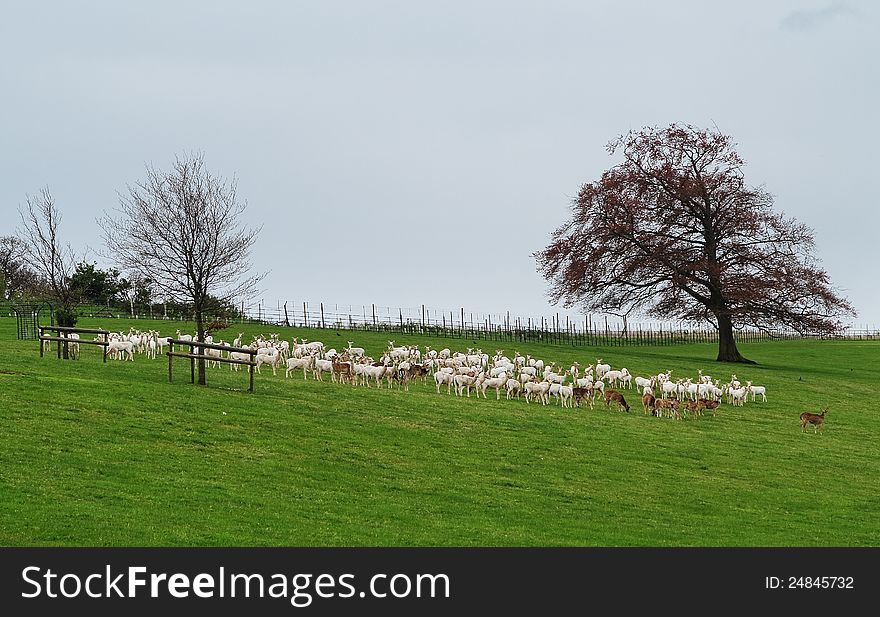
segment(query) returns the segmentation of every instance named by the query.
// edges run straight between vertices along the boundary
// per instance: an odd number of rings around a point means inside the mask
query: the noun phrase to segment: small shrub
[[[55,311],[55,317],[58,326],[65,327],[73,327],[76,325],[78,317],[76,312],[71,309],[62,308]]]

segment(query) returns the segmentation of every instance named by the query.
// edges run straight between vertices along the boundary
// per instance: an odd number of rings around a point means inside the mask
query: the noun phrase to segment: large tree
[[[235,182],[221,179],[207,171],[201,155],[176,158],[172,169],[166,172],[147,166],[145,179],[128,187],[127,193],[122,195],[115,216],[108,214],[99,220],[109,255],[136,279],[149,280],[167,300],[191,304],[199,341],[204,341],[206,312],[215,298],[226,300],[251,295],[262,276],[250,274],[249,253],[259,230],[243,226],[241,218],[246,205],[237,198]],[[205,360],[198,360],[198,382],[205,385]]]
[[[70,283],[75,294],[81,303],[90,303],[109,307],[110,303],[117,304],[123,299],[123,295],[131,286],[130,282],[121,277],[121,273],[115,267],[105,270],[98,268],[96,263],[89,263],[84,261],[77,264]]]
[[[654,318],[711,322],[719,331],[719,361],[748,362],[737,350],[733,328],[749,326],[765,330],[786,326],[801,332],[830,333],[840,331],[842,316],[855,314],[850,304],[833,289],[828,276],[815,258],[813,233],[807,226],[772,210],[773,198],[763,188],[747,186],[743,173],[744,163],[729,135],[675,123],[665,128],[650,127],[623,135],[608,145],[609,154],[621,153],[623,161],[604,172],[599,180],[584,184],[573,201],[571,218],[553,232],[551,244],[535,254],[540,271],[549,280],[552,300],[591,311],[626,315],[639,310]]]

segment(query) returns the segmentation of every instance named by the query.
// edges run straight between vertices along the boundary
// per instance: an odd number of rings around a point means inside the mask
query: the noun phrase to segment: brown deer
[[[703,415],[701,410],[705,407],[698,401],[686,401],[684,404],[684,412],[692,417],[695,417]]]
[[[666,417],[673,417],[676,419],[682,419],[679,410],[679,402],[674,399],[669,399],[661,398],[655,400],[655,410],[657,417],[662,417],[664,408]]]
[[[427,378],[428,372],[427,368],[422,365],[416,364],[412,364],[408,372],[409,379],[414,379],[421,378],[424,385],[428,384],[427,383]]]
[[[335,382],[343,383],[348,380],[352,385],[356,385],[356,382],[353,378],[353,372],[351,362],[339,361],[335,357],[332,361],[331,379]]]
[[[593,407],[593,391],[592,387],[584,388],[578,387],[574,387],[572,393],[574,403],[579,407],[582,400],[586,400],[590,406],[591,410]]]
[[[609,406],[612,400],[616,402],[618,406],[618,408],[623,407],[627,413],[631,409],[621,393],[613,390],[609,390],[604,392],[605,402],[606,406]]]
[[[650,408],[652,416],[654,413],[655,403],[655,399],[654,395],[649,392],[644,394],[642,398],[643,408],[645,414],[648,414]]]
[[[820,429],[824,422],[825,416],[827,412],[827,408],[823,408],[821,414],[816,414],[808,412],[804,412],[800,414],[800,423],[803,433],[808,423],[814,425],[814,435]]]
[[[698,403],[700,404],[703,409],[708,409],[712,410],[714,416],[716,415],[715,412],[719,405],[719,401],[712,399],[706,399],[700,398],[702,399],[698,399]]]

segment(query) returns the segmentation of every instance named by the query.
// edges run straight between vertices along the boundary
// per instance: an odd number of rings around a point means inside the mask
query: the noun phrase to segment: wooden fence
[[[98,345],[103,347],[103,361],[106,363],[110,332],[105,330],[55,326],[39,326],[39,348],[40,357],[44,357],[44,342],[57,341],[57,358],[62,359],[62,349],[66,347],[69,349],[72,344],[76,344],[78,349],[78,344]],[[70,338],[68,335],[74,333],[98,334],[104,338],[100,340],[86,340],[81,338],[77,339]],[[57,332],[59,336],[50,336],[44,335],[45,331],[50,331]],[[63,354],[65,358],[70,358],[70,353]]]
[[[195,341],[169,339],[169,351],[165,353],[168,357],[168,372],[169,382],[173,382],[173,357],[190,358],[191,376],[191,383],[195,384],[195,361],[201,359],[239,365],[247,365],[249,370],[249,392],[253,393],[255,359],[256,350],[249,348],[242,348],[211,344]],[[211,349],[246,354],[250,357],[250,361],[232,359],[228,357],[224,358],[219,356],[205,355],[203,349]],[[190,347],[189,353],[174,352],[174,344]],[[203,353],[195,353],[195,348],[199,348]]]

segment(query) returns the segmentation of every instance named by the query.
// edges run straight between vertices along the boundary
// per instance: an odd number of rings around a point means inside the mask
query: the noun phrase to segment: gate
[[[35,340],[40,336],[39,327],[39,317],[40,313],[43,308],[43,304],[19,304],[12,307],[16,315],[17,327],[17,338],[20,340]]]

